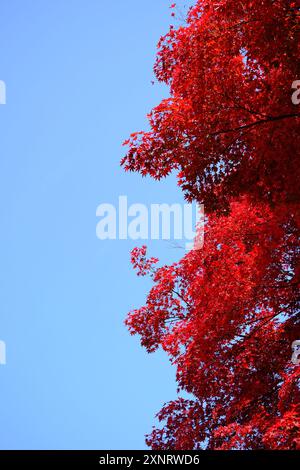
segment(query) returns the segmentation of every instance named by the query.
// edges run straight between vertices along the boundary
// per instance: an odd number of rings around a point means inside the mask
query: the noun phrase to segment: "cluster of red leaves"
[[[148,274],[153,268],[155,264],[159,261],[158,258],[153,257],[149,258],[146,257],[147,249],[147,248],[144,244],[143,246],[139,248],[139,247],[134,248],[131,253],[131,262],[133,266],[133,268],[137,270],[137,275],[140,276],[144,276]]]
[[[129,152],[122,162],[126,169],[147,174],[159,179],[167,175],[174,169],[178,171],[179,183],[189,199],[205,200],[207,211],[228,207],[228,197],[251,193],[254,199],[263,198],[272,202],[279,200],[295,200],[300,174],[298,155],[300,136],[298,127],[300,111],[291,103],[291,84],[299,75],[300,44],[298,40],[299,28],[299,14],[294,2],[286,0],[243,0],[220,0],[213,2],[202,0],[190,12],[187,26],[176,30],[172,27],[167,35],[161,38],[155,70],[158,79],[170,85],[171,97],[161,102],[151,113],[149,117],[151,128],[149,132],[136,133],[131,136]]]
[[[187,253],[179,263],[154,270],[155,258],[147,260],[145,247],[133,252],[133,263],[139,274],[151,273],[154,283],[144,307],[130,313],[126,321],[131,333],[140,335],[142,344],[151,352],[162,346],[176,367],[179,390],[191,393],[192,400],[179,399],[164,406],[158,417],[164,425],[147,437],[147,443],[154,449],[300,449],[300,367],[291,363],[291,343],[300,336],[299,301],[300,212],[299,207],[299,178],[300,110],[291,103],[291,84],[300,74],[299,52],[300,8],[293,0],[215,0],[199,0],[189,13],[186,25],[176,30],[172,27],[167,35],[160,40],[155,70],[158,79],[170,85],[171,97],[155,108],[149,116],[151,131],[133,134],[128,142],[129,150],[122,162],[126,169],[162,178],[176,168],[180,183],[187,197],[204,203],[209,216],[206,222],[204,248]]]

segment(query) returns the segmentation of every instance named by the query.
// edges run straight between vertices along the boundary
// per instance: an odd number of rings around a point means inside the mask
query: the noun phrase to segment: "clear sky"
[[[0,211],[1,215],[0,248],[0,339],[7,343],[7,365],[0,367],[0,449],[145,449],[144,434],[151,430],[155,414],[165,402],[177,398],[174,371],[163,353],[148,355],[140,346],[138,339],[130,337],[123,323],[127,311],[142,304],[150,282],[136,277],[130,266],[129,251],[136,243],[129,241],[101,241],[96,238],[96,207],[103,202],[116,204],[119,195],[127,195],[129,202],[154,203],[183,201],[173,177],[161,183],[124,173],[118,163],[123,154],[122,142],[132,132],[146,127],[146,113],[168,93],[165,88],[151,82],[157,39],[166,31],[171,20],[168,0],[16,0],[2,0],[0,4],[0,77],[7,85],[7,104],[0,106],[1,141],[0,166]],[[178,252],[165,242],[151,242],[151,253],[170,260],[178,257]]]

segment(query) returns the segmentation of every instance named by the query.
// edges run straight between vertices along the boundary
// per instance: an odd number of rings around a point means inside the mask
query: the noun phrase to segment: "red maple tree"
[[[140,335],[142,344],[150,353],[162,346],[177,369],[178,389],[191,394],[189,399],[181,398],[164,406],[158,415],[162,425],[147,436],[147,443],[154,449],[300,449],[300,367],[291,362],[291,343],[300,338],[299,299],[300,214],[299,207],[299,179],[300,109],[291,101],[291,85],[300,75],[300,3],[288,0],[198,0],[188,14],[186,24],[176,29],[172,25],[168,34],[160,39],[155,71],[158,79],[170,86],[170,98],[162,101],[149,115],[150,131],[133,134],[127,142],[129,150],[122,162],[126,170],[135,171],[160,179],[174,170],[187,199],[204,203],[207,215],[203,250],[192,250],[178,263],[157,268],[157,258],[147,258],[146,247],[136,248],[132,253],[132,261],[139,275],[151,274],[154,284],[143,307],[130,313],[126,321],[131,333]]]

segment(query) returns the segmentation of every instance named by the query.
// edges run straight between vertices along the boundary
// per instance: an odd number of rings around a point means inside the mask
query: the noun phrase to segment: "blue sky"
[[[7,343],[7,366],[0,366],[0,383],[1,449],[145,449],[144,434],[151,430],[155,414],[166,401],[177,398],[174,371],[163,353],[148,355],[140,346],[138,339],[130,337],[123,323],[129,309],[142,305],[150,282],[136,277],[130,266],[129,251],[137,243],[130,241],[101,241],[96,238],[96,207],[103,202],[117,203],[119,195],[127,195],[129,203],[182,202],[182,196],[173,178],[160,183],[125,173],[118,165],[123,153],[122,142],[131,132],[145,128],[147,112],[168,93],[165,87],[151,84],[156,42],[166,30],[171,20],[168,0],[117,0],[111,3],[100,0],[2,0],[0,12],[0,77],[7,85],[7,104],[0,106],[1,145],[0,162],[1,258],[0,307],[0,339]],[[180,255],[165,242],[151,242],[151,254],[162,256],[164,261],[175,259]]]

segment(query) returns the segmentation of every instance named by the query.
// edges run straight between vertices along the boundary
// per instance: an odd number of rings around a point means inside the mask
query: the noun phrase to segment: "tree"
[[[157,259],[147,259],[145,246],[132,252],[132,262],[140,275],[151,274],[154,284],[143,307],[130,313],[126,321],[131,333],[140,335],[142,344],[150,353],[162,346],[177,369],[178,388],[192,394],[189,400],[181,398],[164,406],[158,416],[164,426],[154,430],[146,440],[153,449],[269,449],[285,449],[300,448],[300,367],[291,362],[291,343],[300,338],[299,299],[299,230],[300,222],[299,199],[299,109],[291,101],[291,87],[300,72],[299,55],[300,8],[293,1],[283,0],[221,0],[213,2],[199,0],[189,12],[186,25],[171,29],[160,41],[155,70],[157,78],[170,86],[171,95],[149,114],[150,131],[133,134],[127,142],[129,150],[122,162],[126,170],[137,171],[160,179],[176,169],[179,183],[188,199],[204,203],[208,216],[205,226],[204,250],[192,250],[177,264],[157,268]]]

